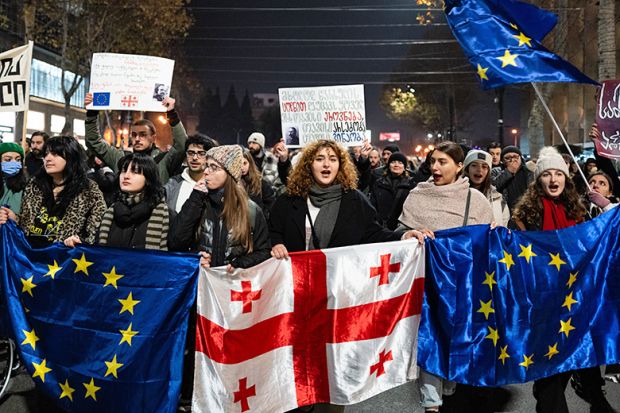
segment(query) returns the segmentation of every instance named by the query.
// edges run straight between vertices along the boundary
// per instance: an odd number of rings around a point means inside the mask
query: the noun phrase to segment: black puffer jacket
[[[495,182],[496,190],[502,194],[511,212],[514,211],[514,208],[522,196],[526,191],[529,184],[534,178],[533,173],[526,168],[523,163],[514,175],[506,169],[504,169]]]
[[[377,211],[377,218],[380,224],[390,229],[395,229],[402,210],[403,203],[410,191],[415,187],[417,183],[413,178],[403,175],[395,177],[389,173],[376,180],[370,192],[370,198],[371,202]]]
[[[223,206],[222,193],[210,193],[206,194],[197,190],[193,190],[190,196],[172,223],[168,244],[171,251],[208,251],[211,255],[211,266],[215,267],[229,264],[237,268],[248,268],[258,264],[270,258],[271,248],[266,220],[260,208],[253,202],[249,200],[250,208],[251,227],[253,244],[253,251],[249,254],[241,245],[231,240],[230,233],[221,217]]]

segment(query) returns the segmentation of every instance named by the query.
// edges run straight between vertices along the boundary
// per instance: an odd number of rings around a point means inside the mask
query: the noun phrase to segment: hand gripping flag
[[[220,268],[201,273],[199,283],[196,357],[193,411],[206,413],[233,412],[283,412],[300,406],[321,402],[343,405],[356,403],[415,378],[416,338],[423,291],[424,249],[413,240],[392,243],[365,245],[291,254],[290,260],[269,260],[248,270],[238,270],[231,274]]]
[[[448,23],[470,62],[476,69],[484,90],[514,83],[545,82],[572,82],[597,84],[572,65],[544,47],[540,43],[546,34],[553,28],[557,21],[557,17],[532,5],[514,0],[445,0],[445,11]]]
[[[12,223],[2,225],[0,300],[2,313],[7,312],[12,333],[23,361],[39,390],[51,401],[67,412],[175,412],[177,408],[189,310],[195,298],[198,262],[196,256],[84,246],[70,249],[59,243],[39,250],[31,249],[21,231]]]
[[[428,260],[424,303],[419,334],[418,363],[420,367],[436,375],[465,384],[491,386],[526,382],[566,371],[620,362],[620,207],[591,221],[559,231],[521,232],[498,228],[489,232],[488,226],[475,226],[437,232],[435,241],[427,244]]]

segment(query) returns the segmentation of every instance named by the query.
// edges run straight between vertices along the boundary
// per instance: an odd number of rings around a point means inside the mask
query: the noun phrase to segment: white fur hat
[[[569,169],[560,153],[553,147],[543,147],[540,152],[536,165],[535,174],[535,179],[537,179],[543,172],[547,170],[554,169],[562,171],[566,176],[566,177],[570,177]]]

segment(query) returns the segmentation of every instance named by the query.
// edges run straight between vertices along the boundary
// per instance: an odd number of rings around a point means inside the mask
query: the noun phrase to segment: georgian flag
[[[293,253],[288,261],[272,259],[252,268],[227,273],[224,267],[201,271],[198,292],[198,308],[193,411],[207,413],[228,412],[283,412],[301,406],[322,402],[340,405],[354,404],[416,378],[416,357],[417,335],[423,296],[424,270],[424,249],[415,240]]]

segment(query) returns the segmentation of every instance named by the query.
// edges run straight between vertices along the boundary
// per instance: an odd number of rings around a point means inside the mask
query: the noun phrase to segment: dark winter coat
[[[404,201],[411,190],[415,187],[417,183],[413,178],[403,175],[398,177],[394,177],[390,174],[383,176],[376,181],[370,193],[370,199],[377,212],[377,217],[380,224],[390,229],[395,229],[398,223],[398,218],[401,214]]]
[[[400,240],[403,234],[402,230],[395,232],[381,227],[376,218],[376,211],[364,194],[357,190],[346,191],[341,200],[340,208],[328,247],[330,248],[380,242]],[[302,251],[306,250],[306,229],[305,225],[308,208],[306,199],[300,197],[283,194],[276,201],[272,209],[269,227],[272,245],[283,244],[289,252]]]
[[[229,264],[237,268],[248,268],[258,264],[270,258],[271,248],[266,220],[261,210],[256,204],[249,200],[252,237],[253,243],[253,252],[249,253],[240,245],[231,239],[230,234],[221,215],[223,207],[222,199],[218,199],[212,194],[207,194],[197,190],[194,190],[172,223],[168,242],[170,251],[208,251],[211,255],[211,266],[215,267]]]
[[[504,169],[497,179],[495,184],[497,191],[503,195],[510,210],[512,212],[523,194],[526,192],[529,183],[533,181],[534,177],[533,173],[526,168],[524,164],[522,164],[518,171],[514,175],[506,169]]]

